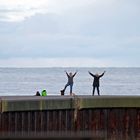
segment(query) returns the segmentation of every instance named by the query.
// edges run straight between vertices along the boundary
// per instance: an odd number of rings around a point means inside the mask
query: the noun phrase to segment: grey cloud
[[[88,5],[87,7],[83,5],[77,9],[77,7],[72,9],[67,9],[64,13],[58,14],[56,13],[38,14],[21,23],[7,24],[9,23],[0,23],[0,41],[4,48],[1,45],[0,50],[0,57],[35,57],[33,58],[41,57],[49,58],[56,57],[78,57],[103,58],[119,60],[124,59],[125,61],[129,61],[131,55],[132,61],[138,62],[138,55],[140,51],[139,47],[140,45],[139,39],[140,33],[140,22],[139,15],[140,11],[138,7],[140,3],[134,4],[136,0],[127,2],[125,0],[119,1],[114,0],[109,6],[109,0],[107,0],[107,3],[102,4],[100,0],[97,7],[93,4]]]

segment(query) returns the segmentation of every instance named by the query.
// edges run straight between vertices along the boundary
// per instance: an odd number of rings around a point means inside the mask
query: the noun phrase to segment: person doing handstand
[[[97,90],[98,95],[100,95],[99,86],[100,86],[99,81],[100,78],[104,75],[105,71],[100,75],[97,73],[95,75],[88,71],[89,74],[94,78],[93,83],[93,90],[92,94],[94,97],[95,87]]]
[[[70,95],[72,95],[72,90],[74,81],[73,83],[73,79],[76,74],[77,74],[77,70],[73,75],[71,71],[68,75],[67,71],[65,71],[66,74],[68,78],[68,81],[63,90],[61,90],[61,95],[64,95],[65,89],[66,91],[67,86],[70,86]]]

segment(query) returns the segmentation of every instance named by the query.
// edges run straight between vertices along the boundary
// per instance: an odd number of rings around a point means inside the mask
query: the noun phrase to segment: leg
[[[64,88],[63,91],[64,89],[64,93],[67,87],[68,86],[70,85],[67,83]]]
[[[72,95],[72,90],[73,84],[70,84],[70,95]]]
[[[99,85],[97,88],[97,92],[100,97]]]
[[[67,87],[68,86],[70,85],[67,83],[64,88],[65,89],[61,90],[61,92],[63,95]]]
[[[96,86],[93,86],[93,90],[92,94],[94,97],[95,87]]]

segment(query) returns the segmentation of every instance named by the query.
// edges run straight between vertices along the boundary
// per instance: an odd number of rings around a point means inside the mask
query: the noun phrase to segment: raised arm
[[[104,72],[98,77],[102,77],[105,73],[105,70]]]
[[[78,71],[77,71],[73,74],[73,78],[77,73]]]
[[[94,77],[96,75],[92,74],[89,70],[88,72],[89,74]]]
[[[66,76],[67,75],[69,78],[69,75],[65,69]]]

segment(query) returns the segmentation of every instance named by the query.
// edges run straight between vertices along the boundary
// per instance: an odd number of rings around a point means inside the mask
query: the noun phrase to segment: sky
[[[138,0],[0,0],[0,67],[140,67],[140,1]]]

